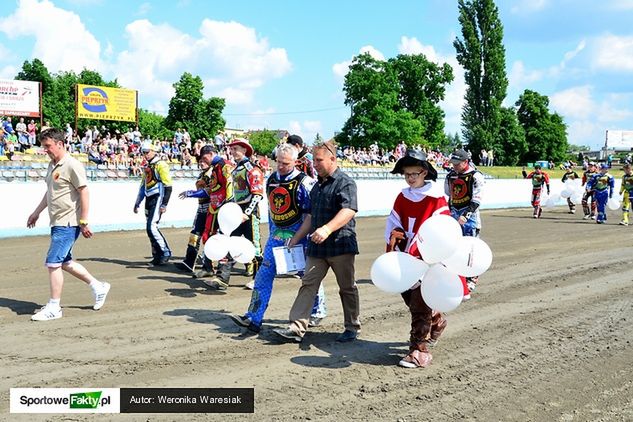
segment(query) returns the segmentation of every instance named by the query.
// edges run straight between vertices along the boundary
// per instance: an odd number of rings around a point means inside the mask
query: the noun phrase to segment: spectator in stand
[[[132,138],[133,136],[132,142],[140,144],[142,141],[142,135],[140,131],[138,126],[135,126],[135,130],[132,133]]]
[[[14,130],[12,124],[11,117],[6,117],[2,124],[3,126],[4,132],[8,135],[14,133]]]
[[[483,149],[482,149],[480,153],[480,166],[487,166],[488,160],[488,154],[487,150]]]
[[[194,145],[192,151],[192,155],[196,157],[197,158],[199,158],[201,150],[204,145],[201,140],[197,140]]]
[[[178,128],[174,134],[173,140],[176,144],[180,144],[183,140],[183,136],[182,129],[180,128]]]
[[[64,136],[65,140],[67,146],[71,144],[72,143],[73,135],[73,131],[71,126],[69,122],[68,124],[67,122],[64,133],[66,135]]]
[[[20,151],[20,147],[18,141],[17,135],[14,130],[13,132],[7,134],[6,137],[6,141],[12,154],[16,150]]]
[[[191,166],[192,164],[192,159],[189,149],[185,148],[182,152],[181,161],[181,165],[184,166]]]
[[[88,154],[88,161],[93,162],[98,165],[103,164],[104,164],[104,160],[102,158],[97,146],[93,145],[89,147]]]
[[[32,146],[36,145],[37,139],[37,126],[32,118],[27,126],[27,131],[28,135],[29,145]]]
[[[16,125],[16,130],[18,138],[18,141],[23,151],[25,151],[29,148],[30,144],[29,144],[27,128],[23,117],[20,117],[19,121]]]
[[[188,147],[189,149],[191,146],[191,138],[186,128],[182,130],[184,131],[183,132],[182,143],[186,145],[190,145]]]
[[[224,150],[225,144],[225,137],[223,133],[224,132],[219,131],[218,132],[215,136],[213,141],[218,152],[220,152]]]
[[[144,166],[144,160],[141,154],[132,153],[130,160],[130,164],[129,171],[131,176],[137,177],[141,175],[143,166]]]

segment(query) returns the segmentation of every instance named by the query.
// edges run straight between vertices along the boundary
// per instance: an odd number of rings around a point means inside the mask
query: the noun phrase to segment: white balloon
[[[581,193],[582,195],[584,192],[584,188],[582,185],[582,181],[579,179],[575,179],[573,182],[572,187],[573,185],[572,191],[577,191]]]
[[[491,264],[493,256],[491,250],[487,244],[479,238],[464,236],[460,242],[455,253],[441,262],[450,270],[462,276],[471,277],[480,275],[487,271]]]
[[[565,189],[561,191],[560,195],[561,197],[566,199],[570,197],[572,194],[573,193],[568,190],[569,189]]]
[[[572,202],[572,203],[577,204],[581,203],[583,195],[581,191],[574,191],[571,197],[570,198]]]
[[[618,210],[620,207],[620,202],[618,199],[618,198],[613,197],[609,199],[607,203],[607,207],[611,210]]]
[[[462,236],[462,229],[458,222],[452,217],[448,215],[436,215],[426,220],[421,226],[415,238],[423,260],[429,264],[437,263],[450,256],[455,252],[459,240]]]
[[[213,261],[219,260],[225,257],[229,250],[229,237],[223,234],[216,234],[208,238],[204,246],[204,253],[207,258]]]
[[[436,264],[430,267],[430,268],[422,279],[421,290],[422,297],[427,305],[432,309],[442,312],[448,312],[457,308],[462,301],[464,292],[462,281],[459,276],[440,264]]]
[[[380,289],[386,292],[393,293],[400,293],[409,289],[419,280],[424,276],[429,267],[425,262],[406,253],[397,251],[393,251],[384,254],[378,257],[372,265],[370,273],[373,284]]]
[[[242,219],[243,213],[240,206],[236,203],[232,202],[228,202],[220,207],[218,214],[218,222],[220,229],[222,233],[228,236],[242,223]]]
[[[552,193],[554,194],[551,194],[545,204],[546,207],[549,208],[553,208],[560,200],[561,199],[560,194],[556,193]]]
[[[240,263],[248,263],[252,261],[255,256],[255,247],[253,243],[248,239],[242,236],[233,236],[229,238],[228,246],[229,252],[234,260]]]

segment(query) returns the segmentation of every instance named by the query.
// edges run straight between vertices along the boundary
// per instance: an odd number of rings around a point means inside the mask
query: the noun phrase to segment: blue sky
[[[228,99],[224,115],[229,127],[248,129],[253,128],[286,129],[311,141],[317,132],[327,139],[340,129],[350,111],[343,104],[342,82],[351,58],[365,50],[378,58],[391,58],[398,54],[424,53],[430,60],[452,64],[456,79],[448,88],[446,99],[441,105],[446,113],[446,131],[460,131],[460,115],[465,87],[452,43],[459,31],[457,1],[444,0],[360,1],[215,1],[181,0],[167,1],[99,0],[3,0],[3,11],[0,17],[0,78],[13,78],[24,61],[39,57],[51,71],[95,69],[108,79],[117,78],[124,88],[138,89],[141,107],[165,114],[173,91],[172,85],[185,70],[201,77],[205,83],[205,94]],[[505,105],[512,105],[526,88],[550,97],[550,108],[565,117],[570,143],[596,146],[604,144],[605,129],[633,131],[633,0],[497,0],[504,29],[507,71],[510,83]]]

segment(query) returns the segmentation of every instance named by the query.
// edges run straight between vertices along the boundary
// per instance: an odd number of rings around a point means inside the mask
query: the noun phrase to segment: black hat
[[[394,169],[390,172],[393,174],[403,174],[404,172],[403,168],[407,166],[420,166],[424,168],[428,172],[425,180],[431,180],[435,181],[437,178],[437,172],[433,165],[427,161],[427,157],[426,154],[420,151],[412,149],[406,151],[405,156],[399,159],[396,163]]]
[[[294,145],[303,146],[304,144],[303,139],[298,135],[289,135],[287,139],[287,143]]]
[[[463,149],[458,149],[452,153],[450,157],[450,161],[453,163],[457,163],[471,159],[470,158],[470,154],[466,151]]]
[[[202,156],[206,154],[214,153],[217,152],[216,148],[212,145],[204,145],[200,150],[200,151],[199,155]]]

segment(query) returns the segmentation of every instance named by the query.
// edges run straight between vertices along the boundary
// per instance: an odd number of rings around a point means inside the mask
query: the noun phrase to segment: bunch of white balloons
[[[383,254],[374,261],[371,268],[371,278],[375,286],[388,293],[400,293],[408,290],[420,280],[422,296],[429,307],[437,311],[446,312],[457,308],[463,299],[463,285],[459,276],[472,277],[483,274],[492,264],[492,253],[488,245],[481,239],[462,235],[461,225],[449,215],[438,215],[425,220],[414,238],[423,260],[418,259],[407,253],[396,251]]]
[[[565,182],[565,188],[559,193],[554,193],[550,195],[543,194],[540,201],[548,208],[552,208],[558,204],[563,199],[570,199],[573,204],[581,204],[585,189],[581,184],[581,179],[567,179]],[[618,210],[620,207],[620,199],[613,197],[607,202],[607,207],[611,210]]]
[[[218,214],[218,222],[221,232],[209,237],[204,246],[204,253],[209,260],[216,261],[221,260],[229,253],[234,260],[240,263],[248,263],[252,261],[255,256],[255,248],[253,243],[248,239],[242,236],[229,236],[242,222],[242,217],[243,213],[241,208],[237,203],[229,202],[220,207]]]

